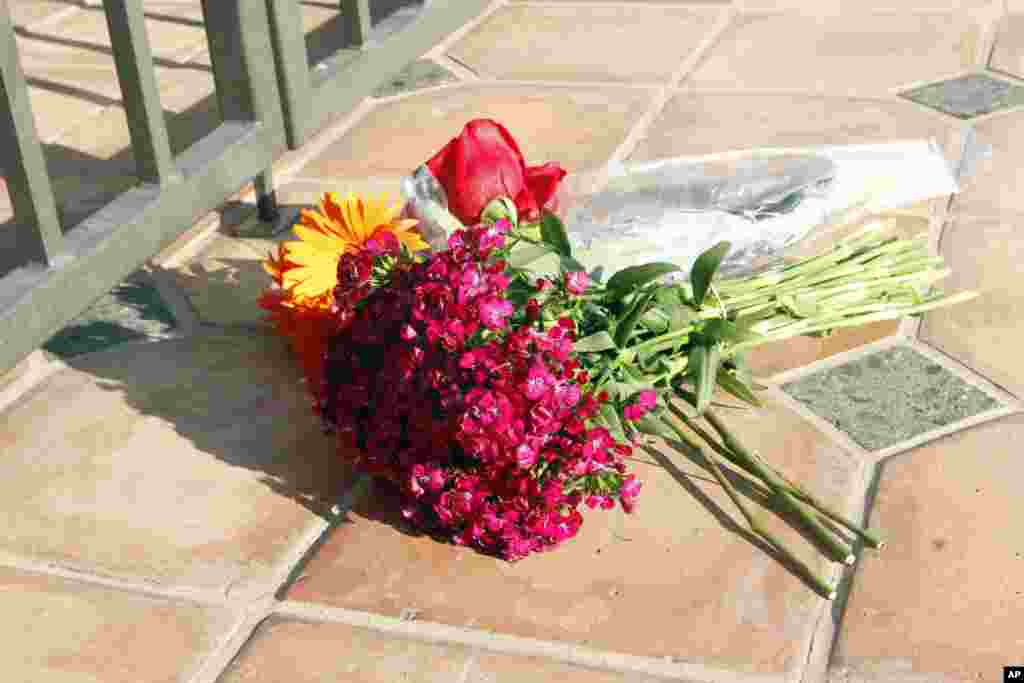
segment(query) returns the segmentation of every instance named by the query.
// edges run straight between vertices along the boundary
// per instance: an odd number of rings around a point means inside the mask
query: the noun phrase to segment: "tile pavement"
[[[1015,354],[1015,239],[1024,211],[1017,192],[1023,113],[1013,109],[979,114],[973,128],[993,150],[952,202],[942,198],[891,216],[903,231],[927,230],[954,272],[946,286],[981,290],[974,304],[928,314],[919,328],[881,324],[823,339],[758,350],[753,364],[770,386],[768,415],[733,418],[748,440],[811,486],[884,531],[889,544],[881,553],[862,553],[832,608],[812,595],[785,567],[740,535],[722,493],[693,462],[664,447],[639,456],[648,487],[636,517],[593,517],[581,537],[561,551],[511,566],[405,533],[385,494],[339,470],[314,422],[285,348],[261,329],[253,299],[264,283],[257,263],[273,240],[222,217],[179,257],[124,284],[52,341],[70,348],[63,361],[41,356],[0,385],[4,533],[0,535],[0,604],[15,615],[5,639],[26,654],[13,676],[27,680],[272,681],[276,680],[601,681],[712,680],[890,681],[989,680],[1024,646],[1011,625],[1021,606],[1022,549],[1013,545],[1022,376]],[[448,140],[468,117],[490,115],[508,123],[532,163],[557,158],[579,175],[613,157],[636,160],[739,149],[934,137],[956,164],[963,122],[899,97],[902,91],[989,68],[1000,83],[1020,76],[1017,2],[911,3],[898,10],[880,3],[801,3],[550,0],[503,3],[489,18],[399,73],[353,120],[292,158],[277,178],[286,203],[296,208],[339,184],[382,190]],[[32,99],[67,212],[80,214],[130,178],[127,133],[97,8],[68,3],[9,0],[33,85]],[[217,123],[194,2],[146,2],[172,135],[182,147]],[[811,387],[832,406],[868,391],[860,365],[878,374],[871,395],[890,417],[927,421],[924,437],[894,422],[872,453],[783,391],[793,384]],[[1001,406],[968,419],[931,395],[932,415],[900,399],[893,376],[965,385]],[[302,5],[308,30],[331,23],[334,9],[310,1]],[[580,27],[636,48],[612,60]],[[124,328],[105,337],[74,330],[99,323]],[[909,343],[925,361],[884,352]],[[520,59],[524,43],[546,59]],[[849,376],[831,390],[821,376]],[[706,17],[727,18],[721,35]]]

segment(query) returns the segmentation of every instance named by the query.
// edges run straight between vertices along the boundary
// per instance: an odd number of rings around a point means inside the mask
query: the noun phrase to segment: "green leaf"
[[[609,279],[606,285],[610,301],[618,301],[631,292],[670,273],[681,269],[673,263],[655,262],[637,266],[628,267],[617,272]]]
[[[619,442],[623,442],[627,440],[624,432],[623,425],[616,407],[609,403],[601,404],[600,411],[600,416],[603,420],[611,433]]]
[[[614,338],[617,346],[621,347],[625,347],[636,325],[640,318],[646,310],[649,303],[653,298],[655,292],[652,291],[638,297],[629,311],[624,318],[619,321]]]
[[[553,213],[547,212],[542,215],[540,227],[542,241],[553,247],[560,255],[568,257],[572,256],[570,243],[564,226],[561,220]]]
[[[586,271],[586,267],[574,258],[572,256],[562,255],[560,258],[560,264],[563,271],[568,272],[573,272]]]
[[[606,331],[601,331],[574,342],[574,351],[581,353],[590,353],[599,352],[615,348],[615,343],[610,334]]]
[[[517,247],[513,250],[508,259],[508,264],[514,268],[521,268],[553,252],[553,249],[546,245],[538,245],[528,244]]]
[[[694,386],[696,401],[696,407],[698,414],[703,414],[704,410],[710,405],[716,384],[717,373],[720,363],[720,353],[718,344],[694,345],[690,353],[690,363],[689,370],[690,378]]]
[[[517,306],[525,306],[529,299],[534,296],[535,292],[533,287],[519,280],[515,280],[511,282],[506,290],[506,295],[511,302]]]
[[[680,295],[680,290],[675,287],[670,288],[659,288],[655,298],[660,311],[670,318],[668,331],[676,331],[690,324],[695,315],[691,309],[683,304]]]
[[[694,302],[698,306],[702,305],[714,277],[722,261],[727,254],[731,246],[729,242],[722,241],[700,255],[695,261],[690,278],[693,289]]]
[[[754,392],[752,388],[745,383],[736,372],[720,368],[717,375],[717,381],[720,387],[728,393],[740,400],[756,407],[761,407],[762,404]]]
[[[670,321],[668,315],[658,308],[652,306],[641,316],[640,323],[647,329],[656,335],[659,335],[669,331]]]

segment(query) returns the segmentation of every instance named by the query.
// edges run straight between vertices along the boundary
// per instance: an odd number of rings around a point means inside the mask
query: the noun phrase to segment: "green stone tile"
[[[1024,104],[1024,87],[1005,81],[993,78],[983,73],[978,73],[930,84],[901,94],[903,97],[961,119],[965,119]]]
[[[409,64],[399,73],[377,88],[373,93],[373,97],[386,97],[429,87],[437,86],[457,80],[454,74],[447,69],[429,60],[418,60]]]
[[[172,336],[177,325],[175,319],[155,288],[143,275],[136,274],[128,278],[99,300],[71,323],[47,341],[42,348],[63,359],[105,349],[127,341],[156,340],[166,339]]]
[[[969,385],[945,368],[907,347],[897,346],[862,357],[839,366],[813,373],[782,387],[785,392],[846,434],[856,443],[870,451],[883,449],[900,443],[919,435],[998,407],[998,402],[980,390]]]

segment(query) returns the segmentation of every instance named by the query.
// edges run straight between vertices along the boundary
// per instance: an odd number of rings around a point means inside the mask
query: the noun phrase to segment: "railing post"
[[[274,64],[274,54],[267,30],[269,22],[265,3],[251,0],[201,0],[221,117],[226,121],[257,121],[278,125],[282,124],[280,103],[276,94],[276,72],[270,65]],[[268,40],[248,40],[253,35],[266,36]]]
[[[305,39],[295,0],[266,0],[271,27],[271,36],[275,47],[274,51],[279,88],[281,94],[286,133],[289,147],[296,150],[310,135],[309,125],[312,111],[312,83]]]
[[[226,120],[256,121],[283,128],[284,120],[281,101],[278,97],[278,79],[271,33],[273,28],[267,3],[250,0],[201,0],[221,117]],[[269,167],[254,176],[259,216],[262,220],[273,221],[278,214],[272,186],[271,170]],[[266,40],[252,41],[245,38],[260,33],[266,35]]]
[[[151,52],[145,26],[141,0],[104,0],[105,11],[132,142],[132,149],[140,179],[144,182],[165,183],[180,179],[180,174],[174,164],[154,70]]]
[[[51,265],[63,247],[63,237],[52,188],[31,109],[28,91],[20,64],[13,28],[5,3],[0,3],[0,149],[5,150],[4,158],[0,160],[7,175],[7,183],[16,221],[31,232],[18,236],[18,249],[24,251],[25,261]]]
[[[354,47],[363,47],[369,39],[369,35],[372,27],[372,22],[369,4],[370,0],[340,0],[340,8],[347,31],[347,37],[350,45]]]

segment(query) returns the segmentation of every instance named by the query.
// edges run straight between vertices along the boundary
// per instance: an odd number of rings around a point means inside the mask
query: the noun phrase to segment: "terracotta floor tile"
[[[639,450],[634,469],[645,483],[637,512],[630,517],[618,512],[589,514],[579,537],[553,552],[510,564],[401,530],[396,503],[380,486],[329,539],[290,592],[289,598],[399,616],[404,608],[417,609],[419,619],[581,644],[632,654],[679,657],[719,667],[763,673],[795,670],[802,662],[802,648],[813,627],[820,599],[780,564],[741,537],[723,528],[698,499],[710,500],[731,520],[734,510],[709,473],[675,452],[668,470],[661,459]],[[728,418],[740,435],[762,451],[768,459],[828,498],[846,494],[852,461],[807,424],[780,407],[770,407],[759,418],[741,411],[728,411]],[[817,563],[815,552],[781,521],[768,514],[767,522],[808,562]]]
[[[894,680],[900,674],[920,680],[997,680],[1006,664],[1017,661],[1024,650],[1024,635],[1017,624],[1024,605],[1024,552],[1017,523],[1024,511],[1024,501],[1019,494],[1024,421],[1019,415],[967,430],[887,461],[883,467],[871,524],[884,530],[889,544],[880,554],[862,557],[842,623],[833,663],[836,680]]]
[[[990,63],[991,68],[1016,76],[1018,78],[1024,78],[1024,11],[1007,15],[1002,21]]]
[[[0,605],[5,617],[0,623],[0,636],[5,644],[4,678],[11,681],[44,681],[58,683],[93,681],[108,683],[174,683],[187,679],[195,671],[200,660],[231,625],[230,615],[215,609],[145,597],[45,576],[0,569]]]
[[[953,272],[942,284],[949,291],[974,290],[980,293],[979,298],[957,306],[926,313],[921,332],[922,339],[948,353],[1018,396],[1024,396],[1024,363],[1018,350],[1024,342],[1024,329],[1020,324],[1020,312],[1024,299],[1020,286],[1020,265],[1024,256],[1024,214],[1008,212],[999,217],[976,219],[963,215],[945,228],[940,250]]]
[[[33,54],[45,55],[69,64],[100,63],[113,59],[109,32],[103,7],[86,7],[55,22],[41,26],[37,25],[20,33],[21,42],[30,47]],[[203,44],[206,39],[201,20],[201,10],[196,14],[197,7],[186,3],[147,3],[145,7],[145,24],[154,61],[174,60]]]
[[[202,322],[223,325],[262,325],[266,311],[258,306],[258,298],[271,284],[271,277],[263,270],[262,263],[272,249],[271,243],[231,237],[218,234],[198,255],[177,269],[174,274],[175,282],[188,299]]]
[[[638,89],[551,88],[472,85],[430,92],[379,105],[342,138],[330,145],[293,174],[305,178],[333,177],[348,178],[375,177],[402,177],[426,161],[456,135],[470,119],[490,117],[500,120],[517,140],[528,163],[536,165],[553,159],[572,171],[598,166],[606,162],[647,106],[652,93]]]
[[[340,624],[307,622],[272,616],[262,624],[222,679],[222,683],[317,683],[328,680],[350,683],[391,683],[398,680],[420,683],[511,683],[556,680],[572,683],[656,683],[653,678],[592,670],[544,659],[477,651],[464,646],[433,644],[391,637],[384,634]],[[337,656],[342,647],[346,656]]]
[[[682,92],[672,99],[638,145],[630,158],[640,160],[689,155],[701,155],[763,147],[796,147],[872,143],[934,138],[942,147],[947,159],[957,161],[959,152],[956,122],[947,122],[909,102],[806,95]]]
[[[973,124],[980,144],[991,146],[992,152],[989,158],[979,162],[973,172],[961,184],[961,192],[954,201],[956,209],[962,216],[985,218],[996,216],[1008,211],[1024,215],[1024,195],[1019,190],[1024,184],[1024,165],[1020,161],[1024,152],[1024,110],[999,116]]]
[[[311,411],[296,365],[280,340],[253,333],[235,336],[203,335],[181,340],[120,346],[110,351],[81,356],[0,415],[0,479],[9,492],[0,498],[0,515],[5,521],[0,550],[23,557],[174,587],[193,587],[214,592],[265,586],[275,566],[312,527],[327,501],[340,494],[346,481]]]
[[[575,81],[666,82],[711,28],[719,11],[692,7],[608,6],[597,4],[588,7],[550,5],[508,6],[496,12],[449,50],[453,57],[485,75],[505,79]],[[609,45],[614,49],[614,58],[609,58]]]
[[[7,0],[7,7],[13,24],[17,27],[25,27],[47,19],[56,13],[68,10],[68,4],[63,2],[44,0]]]
[[[735,91],[780,90],[838,95],[886,94],[915,82],[933,80],[977,65],[977,54],[984,29],[965,13],[872,13],[859,10],[814,16],[797,12],[748,14],[738,18],[687,81],[701,88]]]
[[[791,10],[822,15],[834,15],[841,12],[876,11],[892,13],[951,12],[970,12],[976,15],[986,16],[1003,11],[1003,0],[902,0],[898,5],[888,0],[739,0],[736,4],[748,11],[768,11]]]
[[[628,4],[632,2],[642,3],[646,5],[653,4],[660,5],[658,4],[670,5],[674,4],[687,5],[728,5],[733,0],[587,0],[585,1],[594,3],[609,2],[615,2],[621,4]],[[549,3],[570,2],[579,4],[581,0],[542,0]],[[529,2],[532,0],[511,0],[511,4],[515,4],[519,2]]]

